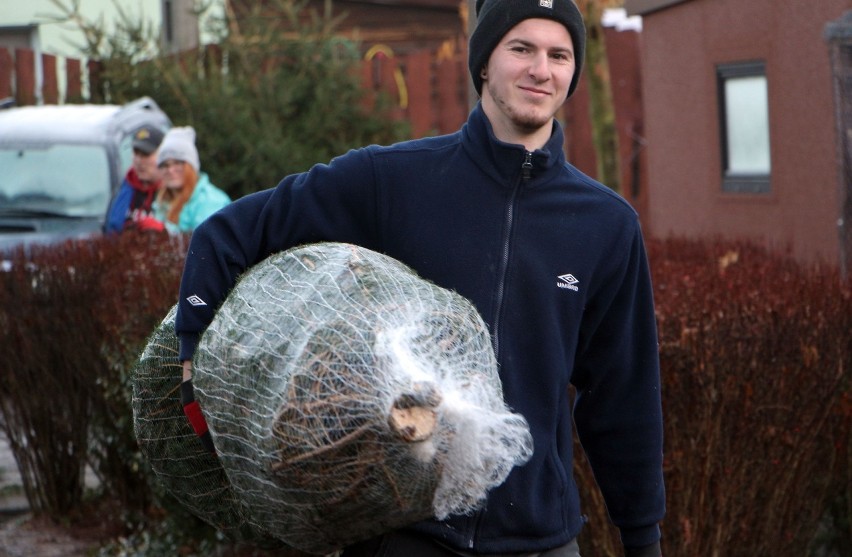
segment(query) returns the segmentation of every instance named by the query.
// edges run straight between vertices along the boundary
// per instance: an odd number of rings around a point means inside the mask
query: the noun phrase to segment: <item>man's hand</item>
[[[183,361],[183,378],[180,387],[181,400],[185,414],[188,418],[189,422],[196,434],[199,438],[204,449],[211,453],[216,453],[211,434],[206,421],[199,404],[195,399],[194,394],[194,389],[191,380],[192,375],[191,370],[191,360]]]

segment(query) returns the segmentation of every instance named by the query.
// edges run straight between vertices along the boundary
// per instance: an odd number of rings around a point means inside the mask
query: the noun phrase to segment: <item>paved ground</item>
[[[29,511],[29,506],[21,488],[21,478],[15,461],[4,435],[0,432],[0,557],[84,557],[91,554],[93,546],[92,536],[86,539],[87,532],[82,530],[76,535],[46,520],[35,519]],[[94,477],[88,477],[89,482],[94,481]]]
[[[56,525],[33,519],[28,513],[9,520],[4,521],[0,527],[0,557],[88,557],[101,546],[98,542],[74,537],[67,531]]]
[[[58,525],[45,518],[34,517],[20,488],[21,481],[17,466],[4,436],[0,432],[0,557],[90,557],[118,534],[109,530],[109,521],[104,520],[103,516],[116,516],[117,509],[104,508],[82,509],[80,513],[81,519],[75,521],[73,527]],[[249,547],[223,545],[214,553],[219,557],[269,557],[276,554]],[[87,486],[97,487],[96,479],[90,471],[87,475]]]
[[[13,456],[4,433],[0,431],[0,521],[5,516],[27,512],[29,508],[22,491],[22,484],[16,461]],[[86,472],[86,487],[97,487],[97,479],[90,469]]]
[[[27,502],[21,490],[21,481],[16,462],[13,457],[6,438],[4,434],[0,431],[0,520],[4,520],[11,515],[15,515],[28,511],[28,507]]]

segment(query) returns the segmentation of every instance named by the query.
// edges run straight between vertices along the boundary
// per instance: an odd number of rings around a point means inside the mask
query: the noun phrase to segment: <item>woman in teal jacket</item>
[[[211,215],[231,202],[229,196],[211,183],[207,174],[200,171],[200,162],[198,152],[195,146],[195,130],[191,127],[177,127],[169,130],[163,140],[158,155],[158,165],[163,175],[163,185],[153,206],[155,218],[164,223],[167,230],[172,233],[190,232]]]

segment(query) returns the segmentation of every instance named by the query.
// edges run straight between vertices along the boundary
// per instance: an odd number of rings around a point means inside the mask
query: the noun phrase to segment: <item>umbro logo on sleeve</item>
[[[186,300],[193,306],[206,306],[207,304],[203,299],[196,295],[192,295],[186,298]]]

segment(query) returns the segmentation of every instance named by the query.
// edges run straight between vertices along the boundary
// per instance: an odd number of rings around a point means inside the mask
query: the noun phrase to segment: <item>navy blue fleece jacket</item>
[[[497,140],[479,105],[459,132],[450,135],[355,150],[301,174],[286,177],[276,188],[248,195],[210,217],[193,234],[182,279],[176,329],[181,341],[181,359],[191,359],[199,337],[241,272],[275,252],[306,243],[329,241],[355,243],[398,259],[438,285],[456,291],[473,302],[490,328],[507,404],[528,419],[534,441],[534,455],[526,465],[514,469],[505,483],[491,491],[484,509],[473,515],[419,523],[413,527],[459,549],[490,553],[539,551],[566,543],[578,534],[584,522],[572,473],[572,415],[614,524],[620,528],[625,546],[642,546],[657,541],[665,504],[662,470],[662,423],[656,327],[648,265],[637,215],[626,202],[564,161],[562,128],[555,122],[549,143],[535,152]],[[572,413],[569,382],[578,390]]]

